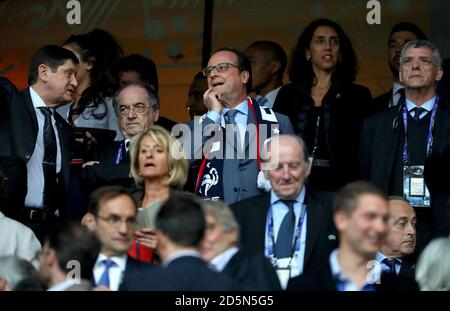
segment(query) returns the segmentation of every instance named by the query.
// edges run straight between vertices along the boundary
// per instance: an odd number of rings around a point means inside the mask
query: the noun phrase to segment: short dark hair
[[[97,259],[100,249],[100,243],[93,233],[89,232],[88,229],[79,224],[69,223],[53,227],[46,239],[49,248],[55,251],[58,258],[58,262],[60,269],[66,273],[73,270],[74,266],[70,265],[70,261],[77,261],[80,265],[80,277],[84,279],[90,280],[93,268]]]
[[[133,82],[125,85],[119,88],[115,93],[113,99],[113,105],[116,116],[119,116],[119,105],[118,98],[121,92],[125,89],[131,86],[135,86],[139,87],[143,89],[147,92],[148,97],[148,101],[149,107],[153,108],[154,109],[159,109],[160,107],[160,103],[158,95],[154,90],[153,86],[149,84],[142,82]]]
[[[343,212],[348,215],[351,215],[357,207],[360,197],[367,194],[377,195],[387,201],[387,198],[385,193],[373,183],[366,181],[356,181],[348,184],[341,188],[336,194],[333,201],[333,207],[334,213]]]
[[[388,45],[393,34],[397,32],[406,31],[413,33],[416,35],[417,39],[422,40],[427,40],[427,36],[426,35],[416,24],[409,22],[399,22],[393,26],[389,35],[388,41]]]
[[[133,202],[137,211],[137,203],[135,198],[131,194],[129,190],[122,186],[114,185],[112,186],[104,186],[99,188],[92,192],[89,198],[88,207],[88,212],[94,215],[98,215],[99,210],[102,203],[109,200],[113,199],[121,195],[125,195],[129,197]]]
[[[321,26],[327,26],[333,28],[336,32],[339,39],[341,55],[341,61],[338,61],[331,77],[332,81],[340,80],[349,84],[355,80],[358,67],[355,53],[350,39],[339,24],[329,19],[321,18],[310,23],[298,38],[297,43],[293,50],[289,70],[289,78],[292,83],[301,83],[308,88],[314,85],[317,79],[313,70],[311,62],[306,59],[305,52],[309,47],[316,29]]]
[[[266,40],[262,40],[260,41],[256,41],[250,44],[247,48],[248,49],[254,47],[256,48],[265,50],[271,53],[274,60],[276,60],[280,62],[280,69],[277,74],[278,74],[278,77],[282,79],[286,70],[287,64],[287,57],[286,53],[281,45],[275,42]]]
[[[249,73],[249,80],[247,81],[246,88],[247,93],[250,93],[252,88],[252,79],[251,64],[249,60],[245,54],[241,51],[237,49],[233,48],[226,47],[222,47],[214,51],[212,54],[213,55],[219,52],[229,52],[234,53],[237,57],[237,65],[239,68],[240,72],[244,71],[248,71]]]
[[[37,50],[33,55],[31,61],[29,69],[28,80],[28,85],[30,86],[34,84],[38,81],[38,77],[39,73],[38,70],[39,66],[43,64],[49,67],[52,72],[56,72],[59,66],[63,65],[67,60],[72,60],[75,64],[79,63],[77,56],[72,52],[59,46],[55,45],[46,45]]]
[[[182,192],[171,192],[168,200],[162,206],[156,217],[156,227],[174,243],[181,246],[188,247],[198,247],[203,238],[206,227],[206,222],[202,208],[200,199],[193,194]]]
[[[158,93],[158,78],[156,66],[154,62],[150,59],[143,56],[139,54],[131,54],[121,58],[118,62],[116,68],[117,78],[119,79],[121,73],[130,71],[138,73],[140,81],[153,86],[156,93]]]

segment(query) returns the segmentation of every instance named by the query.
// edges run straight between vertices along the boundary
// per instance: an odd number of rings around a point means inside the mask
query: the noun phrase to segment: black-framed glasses
[[[108,217],[104,217],[97,215],[95,215],[95,217],[106,222],[109,226],[116,228],[120,227],[122,223],[125,223],[127,227],[131,227],[135,226],[136,222],[136,218],[134,217],[123,219],[115,215],[110,216]]]
[[[207,67],[202,70],[203,74],[205,77],[209,77],[210,75],[214,69],[218,71],[217,72],[221,73],[225,72],[231,67],[239,68],[240,70],[240,67],[231,63],[225,62],[224,63],[220,63],[216,65]]]
[[[127,116],[131,110],[137,113],[137,114],[141,114],[145,112],[147,109],[151,109],[153,107],[147,106],[144,104],[137,104],[133,106],[119,106],[119,113],[123,116]]]

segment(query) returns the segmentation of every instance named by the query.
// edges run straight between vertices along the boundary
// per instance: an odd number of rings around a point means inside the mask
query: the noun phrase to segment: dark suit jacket
[[[30,159],[34,151],[38,132],[38,124],[35,110],[32,101],[29,89],[19,92],[11,82],[5,78],[0,77],[0,89],[2,89],[2,101],[0,105],[0,157],[18,157],[22,159],[26,162]],[[61,171],[65,189],[67,192],[69,181],[70,150],[72,139],[72,130],[70,127],[58,113],[54,114],[58,131],[61,151]]]
[[[177,124],[178,123],[168,118],[161,116],[160,115],[158,119],[155,123],[155,125],[157,125],[161,126],[167,130],[167,131],[171,132],[173,126]]]
[[[399,274],[402,276],[407,277],[413,280],[415,280],[415,265],[407,260],[403,259],[400,270]]]
[[[250,290],[259,290],[264,291],[277,290],[281,290],[281,289],[277,275],[270,261],[261,253],[252,254],[242,251],[240,251],[234,255],[227,264],[222,272],[238,283],[244,288]]]
[[[112,142],[97,145],[93,151],[91,161],[97,161],[101,163],[90,166],[87,166],[81,170],[80,178],[82,182],[83,189],[86,193],[90,193],[97,188],[104,185],[121,185],[127,187],[133,187],[134,181],[130,176],[130,159],[126,151],[124,146],[122,150],[122,159],[119,164],[116,164],[116,159],[120,146],[123,141],[119,142]]]
[[[396,107],[392,107],[385,111],[368,118],[364,123],[361,135],[360,160],[359,165],[360,177],[364,179],[370,180],[375,183],[390,194],[392,194],[389,188],[394,173],[394,162],[396,161],[398,153],[403,147],[403,142],[404,132],[401,114],[401,106]],[[433,133],[433,139],[432,154],[440,150],[450,135],[450,114],[446,108],[446,104],[441,102],[441,106],[436,115],[435,125]]]
[[[153,265],[140,261],[128,256],[126,265],[122,282],[119,287],[119,291],[134,290],[129,288],[133,285],[134,280],[139,279],[142,275],[146,273],[150,273],[157,274],[161,272],[161,267]]]
[[[323,258],[328,257],[332,250],[338,246],[337,233],[332,218],[332,197],[330,193],[322,192],[311,192],[306,190],[307,217],[306,240],[304,263],[304,271],[309,269],[310,264]],[[240,235],[241,249],[253,253],[264,253],[265,249],[266,225],[267,215],[270,203],[270,193],[266,193],[237,203],[231,206],[241,229]]]
[[[358,176],[358,169],[357,162],[358,158],[359,136],[363,120],[366,116],[370,114],[370,107],[371,95],[369,90],[365,87],[355,84],[346,84],[339,82],[334,82],[323,101],[323,111],[324,115],[326,143],[331,159],[332,165],[336,170],[335,176],[336,182],[336,189],[349,182],[356,180]],[[304,86],[300,84],[290,84],[284,86],[278,94],[277,101],[273,108],[274,111],[282,113],[288,116],[294,128],[296,134],[305,139],[311,152],[313,146],[309,142],[314,140],[313,137],[307,137],[305,129],[309,128],[310,116],[313,111],[314,106],[314,102],[310,95],[310,91]]]
[[[389,108],[389,104],[391,100],[392,96],[392,87],[389,91],[373,99],[371,103],[370,111],[370,115],[372,115],[383,111]]]
[[[337,284],[335,279],[333,278],[329,262],[327,257],[327,261],[321,261],[321,264],[317,264],[310,270],[297,277],[290,279],[287,289],[289,291],[336,291]],[[376,284],[376,291],[419,291],[419,288],[415,281],[405,277],[392,275],[388,273],[383,273],[381,277],[380,284]]]
[[[155,270],[155,269],[143,272],[138,275],[128,278],[124,288],[127,290],[142,290],[146,291],[150,290],[177,291],[207,291],[211,290],[220,291],[237,290],[241,288],[232,280],[227,276],[209,269],[204,261],[199,258],[191,256],[184,256],[176,259],[169,263],[167,267]]]

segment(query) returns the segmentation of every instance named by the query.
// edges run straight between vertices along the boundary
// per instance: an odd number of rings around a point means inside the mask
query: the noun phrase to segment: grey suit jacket
[[[257,186],[257,180],[260,170],[257,159],[249,158],[247,153],[257,144],[257,139],[254,131],[250,131],[246,133],[245,142],[245,152],[246,156],[242,159],[227,159],[224,163],[222,176],[223,180],[224,201],[229,204],[263,193]],[[223,131],[220,125],[215,123],[205,115],[200,120],[196,120],[186,123],[190,130],[190,136],[183,135],[182,144],[191,148],[186,152],[189,158],[189,163],[191,167],[197,167],[201,161],[201,151],[208,148],[205,146],[210,138],[214,136],[213,132],[219,132]],[[294,134],[293,128],[289,119],[285,115],[271,111],[275,114],[278,124],[279,134]],[[250,108],[247,123],[249,125],[256,125],[256,119]],[[231,146],[231,141],[227,138],[226,146]],[[255,109],[258,109],[258,106],[253,100]],[[199,132],[199,126],[202,131]],[[197,136],[201,135],[201,139]],[[187,137],[190,141],[186,141]],[[264,143],[261,140],[260,144]]]

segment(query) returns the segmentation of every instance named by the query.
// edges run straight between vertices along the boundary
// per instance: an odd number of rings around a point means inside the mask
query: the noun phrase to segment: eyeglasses
[[[124,220],[121,218],[117,216],[113,215],[109,217],[104,217],[97,215],[95,215],[95,217],[106,222],[108,225],[114,228],[116,228],[120,227],[122,223],[125,223],[127,227],[133,227],[136,223],[136,218],[132,217]]]
[[[216,65],[207,67],[202,70],[203,74],[205,77],[209,77],[212,72],[214,69],[218,71],[217,72],[221,73],[225,72],[231,67],[239,68],[240,70],[240,67],[231,63],[226,62],[224,63],[220,63]]]
[[[151,109],[152,107],[147,106],[143,104],[137,104],[134,106],[119,106],[119,112],[122,116],[126,116],[129,114],[130,110],[134,111],[136,113],[140,114],[144,113],[147,109]]]

